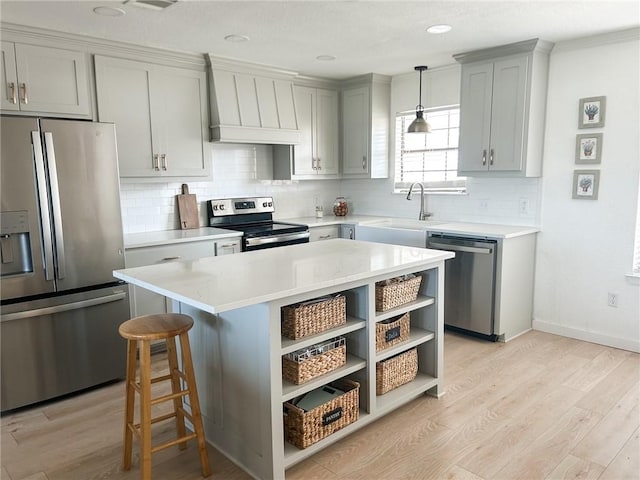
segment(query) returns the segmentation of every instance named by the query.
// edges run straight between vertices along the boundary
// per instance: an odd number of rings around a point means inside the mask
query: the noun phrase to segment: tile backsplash
[[[355,214],[417,218],[419,210],[419,195],[407,202],[405,195],[392,194],[393,180],[343,180],[287,181],[259,180],[258,172],[265,168],[268,157],[265,146],[255,145],[211,145],[213,172],[212,179],[207,181],[188,181],[189,191],[196,195],[201,226],[207,226],[205,201],[209,199],[249,196],[273,196],[276,207],[275,218],[313,216],[317,201],[329,215],[336,196],[344,195],[350,203],[350,213]],[[469,178],[467,195],[427,195],[427,208],[435,220],[461,221],[521,225],[537,225],[541,223],[539,201],[541,192],[539,178]],[[138,183],[127,181],[121,183],[121,201],[125,233],[179,229],[179,222],[176,195],[180,194],[182,182],[152,183]]]
[[[284,181],[260,180],[257,173],[264,165],[268,157],[264,151],[267,147],[256,145],[212,145],[213,179],[206,181],[188,181],[189,192],[196,195],[201,226],[207,226],[206,201],[210,199],[249,196],[274,196],[277,218],[288,218],[314,215],[316,202],[322,204],[325,211],[329,211],[335,198],[339,194],[340,182],[336,180],[322,181]],[[121,204],[123,217],[124,233],[132,233],[178,229],[179,223],[176,195],[180,194],[182,182],[150,183],[139,183],[129,180],[121,182]]]

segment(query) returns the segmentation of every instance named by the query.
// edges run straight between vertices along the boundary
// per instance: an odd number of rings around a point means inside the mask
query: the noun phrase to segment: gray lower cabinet
[[[193,70],[96,55],[95,60],[97,102],[99,121],[116,123],[120,177],[167,179],[165,177],[206,177],[210,175],[211,157],[205,150],[208,127],[206,76],[204,71]]]
[[[500,47],[455,55],[455,59],[462,64],[461,76],[460,125],[458,172],[461,176],[518,176],[535,177],[541,175],[542,155],[548,62],[550,44],[536,39]]]
[[[125,249],[125,260],[126,268],[145,266],[183,260],[193,260],[204,257],[216,255],[218,243],[228,243],[221,241],[206,240],[190,242],[144,247]],[[131,317],[149,314],[164,313],[170,312],[171,304],[166,302],[166,297],[142,288],[131,286],[130,295]],[[239,243],[239,240],[230,239],[228,244]]]
[[[356,225],[354,224],[341,224],[340,227],[340,238],[349,239],[353,240],[356,239],[356,233],[355,235]]]
[[[310,242],[318,241],[327,240],[335,238],[340,238],[340,230],[339,225],[328,225],[326,226],[314,226],[309,228],[310,234]]]
[[[83,52],[42,46],[2,41],[1,47],[0,83],[2,87],[0,107],[4,113],[41,114],[79,118],[91,118],[91,100],[89,84],[88,55]]]

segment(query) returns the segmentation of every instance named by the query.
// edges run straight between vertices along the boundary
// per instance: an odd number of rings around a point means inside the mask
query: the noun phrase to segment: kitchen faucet
[[[407,200],[411,200],[411,194],[414,186],[417,185],[420,187],[421,193],[421,202],[419,216],[419,220],[427,220],[433,214],[426,212],[425,204],[426,202],[424,186],[421,182],[415,182],[411,184],[408,194],[406,198]]]

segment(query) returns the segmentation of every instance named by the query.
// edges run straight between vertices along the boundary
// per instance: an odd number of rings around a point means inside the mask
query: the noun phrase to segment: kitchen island
[[[207,440],[257,479],[284,478],[286,469],[376,419],[424,393],[438,396],[443,393],[443,312],[444,260],[454,257],[451,252],[338,239],[295,245],[228,256],[208,258],[114,271],[116,277],[172,299],[174,311],[191,315],[195,321],[190,337]],[[331,382],[345,378],[359,383],[359,416],[356,421],[305,449],[300,449],[286,442],[283,425],[283,403]],[[347,323],[323,332],[295,340],[284,337],[281,330],[282,307],[337,293],[346,296]],[[345,365],[300,385],[282,379],[282,356],[336,337],[346,338],[347,361]],[[376,363],[413,348],[417,348],[418,372],[415,379],[383,395],[376,395]],[[376,310],[375,283],[407,274],[421,275],[422,280],[416,300],[382,312]],[[382,351],[376,351],[376,324],[408,312],[410,316],[410,334],[407,339]]]

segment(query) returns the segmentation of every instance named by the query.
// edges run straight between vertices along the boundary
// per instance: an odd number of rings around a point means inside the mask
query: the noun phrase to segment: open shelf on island
[[[376,412],[381,413],[392,410],[401,404],[406,403],[408,398],[415,397],[437,385],[439,380],[425,373],[419,372],[415,379],[382,395],[376,395]]]
[[[282,379],[282,401],[284,402],[343,377],[362,369],[366,367],[366,361],[353,355],[347,354],[347,359],[345,365],[325,374],[319,376],[310,381],[300,385],[296,385],[286,380]]]
[[[435,337],[435,333],[423,329],[412,327],[409,335],[409,339],[394,346],[377,352],[375,358],[376,362],[381,361],[407,350],[421,344],[431,340]]]
[[[282,350],[281,354],[286,354],[329,339],[335,337],[340,336],[365,327],[366,325],[366,321],[362,319],[348,316],[345,324],[325,331],[318,334],[294,340],[282,336],[282,343],[281,341]]]
[[[284,445],[284,463],[285,469],[305,459],[323,449],[327,446],[343,438],[372,420],[371,416],[365,410],[359,409],[359,418],[354,422],[337,431],[314,444],[304,449],[300,449],[285,440]]]
[[[395,316],[401,315],[409,311],[415,310],[426,306],[431,305],[435,302],[435,298],[431,297],[419,295],[416,300],[409,302],[397,307],[392,308],[383,312],[376,311],[375,316],[375,321],[377,322],[391,318]]]

